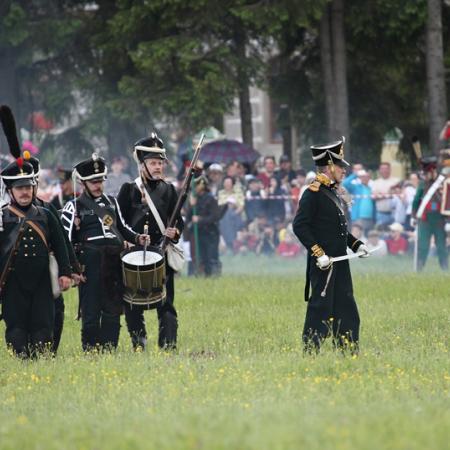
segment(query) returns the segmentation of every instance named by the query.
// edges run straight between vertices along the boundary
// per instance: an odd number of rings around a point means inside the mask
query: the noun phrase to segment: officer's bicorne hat
[[[8,189],[15,187],[30,186],[35,186],[35,174],[33,168],[31,164],[25,161],[15,161],[11,163],[1,171],[0,176],[3,181]]]
[[[57,169],[57,176],[60,183],[65,183],[63,182],[67,181],[71,180],[72,176],[72,170],[66,169],[60,167],[60,168]]]
[[[312,157],[314,161],[316,166],[325,166],[334,164],[340,166],[345,167],[350,165],[344,158],[344,149],[345,137],[342,137],[342,139],[337,141],[322,145],[317,145],[311,146]]]
[[[159,159],[166,160],[166,152],[163,141],[158,137],[156,133],[152,132],[150,137],[148,137],[138,140],[134,145],[133,152],[133,156],[137,163],[142,163],[146,159]]]
[[[72,175],[75,178],[81,181],[90,181],[99,179],[106,180],[107,170],[105,159],[101,157],[94,152],[90,158],[82,161],[75,165]]]

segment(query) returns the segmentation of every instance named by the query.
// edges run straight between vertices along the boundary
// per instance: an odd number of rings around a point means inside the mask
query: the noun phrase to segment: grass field
[[[362,320],[360,357],[343,357],[327,344],[318,357],[303,357],[300,345],[300,334],[305,312],[303,299],[304,263],[242,257],[224,260],[224,277],[212,280],[181,278],[176,281],[177,303],[180,323],[178,355],[162,353],[156,349],[156,318],[153,312],[146,313],[152,347],[145,353],[132,353],[130,342],[123,326],[119,351],[113,355],[81,355],[78,322],[74,321],[76,306],[75,294],[66,299],[66,322],[59,357],[32,362],[21,362],[8,355],[3,339],[4,325],[0,327],[0,449],[124,449],[337,449],[447,449],[450,441],[449,344],[450,278],[436,270],[435,262],[429,264],[427,273],[419,276],[404,272],[411,261],[373,261],[353,263],[355,291]]]

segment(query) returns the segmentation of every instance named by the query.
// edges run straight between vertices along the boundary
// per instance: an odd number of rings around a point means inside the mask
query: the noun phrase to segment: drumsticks
[[[145,264],[146,255],[147,245],[148,241],[146,240],[144,245],[143,256],[143,263]],[[144,225],[144,235],[148,236],[148,225]]]

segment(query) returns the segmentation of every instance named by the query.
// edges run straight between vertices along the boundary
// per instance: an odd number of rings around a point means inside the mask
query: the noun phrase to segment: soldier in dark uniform
[[[216,275],[220,275],[221,269],[221,265],[219,257],[219,244],[220,236],[219,223],[221,216],[221,210],[216,199],[209,191],[207,178],[203,175],[194,179],[196,196],[191,196],[191,204],[186,215],[186,221],[191,235],[193,234],[194,226],[198,226],[198,246],[200,263],[206,276]]]
[[[34,173],[31,164],[21,161],[12,163],[2,171],[1,176],[12,202],[2,210],[4,231],[0,233],[0,241],[2,280],[2,311],[6,326],[6,341],[16,354],[25,357],[41,352],[46,348],[50,349],[53,338],[54,316],[54,303],[49,270],[49,251],[54,251],[59,267],[59,284],[64,291],[71,286],[71,273],[67,251],[62,231],[55,216],[47,209],[33,204]]]
[[[299,203],[298,211],[293,222],[293,230],[308,251],[307,272],[307,279],[305,291],[305,299],[308,303],[303,335],[305,349],[309,351],[314,348],[318,350],[323,339],[332,334],[335,344],[342,347],[349,346],[352,351],[357,351],[360,319],[354,297],[349,262],[343,261],[332,264],[329,258],[345,255],[348,247],[355,252],[361,251],[369,255],[367,247],[348,232],[343,203],[338,188],[345,174],[345,168],[348,164],[344,159],[343,149],[344,139],[327,145],[310,147],[318,170],[317,176],[303,195]],[[309,298],[309,287],[311,283],[312,294]]]
[[[122,311],[122,293],[123,289],[120,254],[124,247],[124,242],[144,244],[148,239],[132,231],[124,221],[117,201],[112,197],[103,194],[104,182],[106,178],[107,170],[104,159],[94,153],[92,157],[77,164],[74,169],[74,175],[83,184],[83,193],[77,198],[65,204],[62,214],[62,221],[67,233],[77,252],[79,260],[84,270],[85,282],[80,284],[79,291],[82,326],[81,334],[83,350],[87,351],[98,348],[113,349],[117,347],[120,329],[120,315]]]
[[[165,227],[165,235],[174,242],[177,242],[183,230],[184,223],[180,213],[174,227],[168,227],[168,222],[174,211],[178,197],[174,186],[163,180],[163,172],[166,156],[163,142],[154,132],[150,137],[139,140],[134,147],[134,158],[139,163],[140,175],[133,183],[126,183],[122,186],[117,199],[126,222],[138,233],[143,233],[144,226],[148,226],[151,244],[156,246],[162,243],[163,237],[160,228],[147,203],[144,192],[147,192],[155,206]],[[164,303],[157,308],[159,331],[158,344],[160,348],[175,349],[177,338],[177,315],[174,305],[174,271],[167,263],[166,257],[166,298]],[[144,312],[146,307],[125,303],[125,317],[134,348],[145,349],[147,333],[145,325]]]
[[[26,161],[32,165],[35,177],[34,194],[33,202],[35,205],[43,207],[49,210],[55,217],[61,229],[65,242],[69,258],[71,269],[71,275],[74,285],[78,285],[81,277],[81,267],[77,259],[72,245],[67,234],[64,229],[57,209],[54,205],[54,203],[49,203],[37,197],[40,169],[40,163],[39,159],[28,154],[25,157]],[[65,306],[62,294],[55,299],[54,303],[55,309],[52,350],[56,354],[60,344],[64,321],[64,316]]]
[[[421,162],[424,178],[420,183],[416,192],[412,207],[412,218],[418,221],[417,246],[417,270],[422,271],[424,267],[429,253],[431,237],[434,237],[439,264],[442,270],[448,270],[448,257],[446,245],[446,236],[445,227],[446,217],[441,213],[442,193],[442,181],[428,200],[424,200],[426,195],[433,186],[438,177],[438,160],[436,156],[422,158]]]
[[[66,203],[74,198],[74,191],[72,177],[72,170],[61,168],[57,168],[57,174],[60,186],[60,190],[58,194],[52,199],[50,203],[59,211],[63,209]]]

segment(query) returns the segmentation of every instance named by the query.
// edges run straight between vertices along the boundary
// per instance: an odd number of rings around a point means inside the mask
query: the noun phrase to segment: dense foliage
[[[75,123],[70,135],[49,138],[48,147],[55,146],[59,138],[87,150],[93,137],[105,135],[112,153],[124,151],[133,136],[152,127],[163,126],[167,133],[175,132],[180,139],[204,126],[220,124],[222,115],[231,110],[235,97],[240,100],[242,122],[249,119],[247,88],[255,84],[269,90],[274,103],[283,105],[288,113],[279,116],[280,126],[296,126],[300,133],[300,144],[306,145],[326,134],[323,76],[320,63],[320,20],[328,1],[294,0],[193,0],[189,2],[156,0],[150,2],[61,0],[42,1],[6,0],[0,7],[0,97],[17,111],[23,125],[30,130],[30,112],[41,111],[56,124]],[[347,2],[345,6],[348,94],[352,150],[359,157],[376,158],[383,135],[398,126],[408,138],[414,134],[427,141],[427,103],[425,53],[426,0],[376,0],[369,2]],[[444,6],[442,20],[447,68],[450,63],[449,48],[450,8]],[[252,136],[243,128],[244,139],[251,140]],[[409,151],[409,142],[405,139],[404,150]]]

